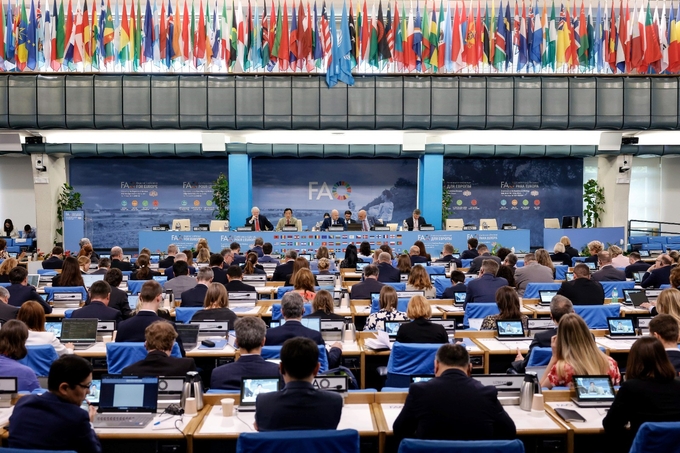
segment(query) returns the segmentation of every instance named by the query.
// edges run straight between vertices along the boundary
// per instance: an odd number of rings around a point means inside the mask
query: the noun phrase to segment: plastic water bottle
[[[611,303],[614,304],[618,303],[618,292],[617,288],[614,288],[611,295]]]

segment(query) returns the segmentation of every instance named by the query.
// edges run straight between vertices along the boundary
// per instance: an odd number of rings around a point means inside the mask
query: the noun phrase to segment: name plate
[[[244,226],[242,227],[237,227],[237,232],[249,232],[253,231],[253,228],[249,226]]]
[[[476,225],[466,225],[463,227],[463,231],[474,231],[478,229]]]
[[[390,228],[386,226],[374,226],[373,229],[373,231],[390,231]]]
[[[506,225],[501,228],[504,230],[517,230],[517,226],[515,225]]]
[[[422,226],[421,228],[420,226],[420,231],[435,231],[435,230],[434,226]]]
[[[342,226],[330,226],[328,230],[328,231],[333,232],[340,232],[344,231],[344,227]]]
[[[168,231],[168,227],[162,226],[152,226],[152,231]]]
[[[195,226],[194,228],[193,226],[193,231],[209,231],[209,227],[205,226]]]
[[[283,232],[296,232],[298,231],[297,227],[293,226],[284,226],[282,229]]]

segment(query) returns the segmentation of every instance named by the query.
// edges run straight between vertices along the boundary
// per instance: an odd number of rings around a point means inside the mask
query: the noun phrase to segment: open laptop
[[[574,387],[576,390],[576,397],[572,397],[572,401],[579,407],[610,407],[615,397],[614,389],[609,376],[605,375],[597,376],[575,376],[573,378]]]
[[[513,341],[530,340],[531,338],[526,336],[523,325],[521,320],[497,320],[497,334],[496,339],[502,341]]]
[[[73,318],[64,318],[62,321],[62,327],[60,339],[62,343],[74,343],[74,350],[80,350],[87,349],[96,343],[98,321],[97,319]]]
[[[255,404],[258,395],[262,393],[276,392],[280,390],[280,378],[272,376],[273,377],[242,377],[241,381],[240,398],[240,403],[238,407],[238,411],[241,412],[255,411]]]
[[[639,292],[634,292],[630,294],[631,302],[634,307],[639,308],[644,303],[650,302],[649,301],[648,297],[645,291],[641,291]]]
[[[324,340],[328,342],[338,341],[342,341],[342,337],[344,329],[345,324],[345,320],[339,320],[323,319],[319,318],[320,320],[320,331]],[[310,319],[308,318],[302,318],[305,319]]]
[[[84,274],[82,276],[85,287],[89,289],[94,282],[98,281],[103,280],[105,275],[103,274]]]
[[[62,325],[62,321],[47,321],[49,322],[45,322],[45,331],[53,333],[57,339],[61,338]]]
[[[572,272],[566,272],[565,275],[565,279],[566,281],[570,281],[574,280],[574,273]]]
[[[638,253],[639,253],[641,258],[646,258],[650,257],[650,254],[648,250],[639,250]]]
[[[178,404],[180,403],[184,380],[183,376],[172,377],[168,376],[159,376],[158,391],[158,409],[166,409],[171,404]]]
[[[430,380],[434,378],[436,376],[432,375],[411,375],[410,378],[411,383],[425,382]]]
[[[83,300],[83,296],[81,292],[55,292],[52,296],[52,303],[53,307],[58,308],[79,308]]]
[[[467,291],[457,291],[453,293],[453,297],[454,305],[456,306],[460,306],[460,307],[464,306],[467,295]]]
[[[646,272],[644,271],[640,271],[636,272],[633,272],[633,279],[635,284],[640,284],[642,281]]]
[[[360,262],[356,264],[356,266],[355,271],[359,273],[363,273],[364,268],[368,266],[371,263],[365,262]]]
[[[598,267],[596,262],[584,262],[589,268],[591,272],[592,272],[596,271]]]
[[[157,410],[158,386],[159,381],[158,377],[121,376],[117,375],[103,375],[101,381],[101,392],[99,400],[99,414],[95,419],[94,428],[145,428],[153,419]]]
[[[38,274],[28,274],[27,278],[27,282],[28,286],[32,286],[37,288],[39,285],[40,279],[40,275]]]
[[[557,295],[558,291],[559,290],[539,290],[539,305],[544,306],[549,306],[553,298]]]
[[[181,339],[185,352],[195,348],[198,344],[198,337],[200,328],[198,323],[193,323],[189,324],[176,324],[175,327],[179,337]],[[225,320],[224,325],[228,324]]]
[[[311,261],[312,259],[312,255],[310,254],[298,254],[298,257],[304,258],[308,261]]]
[[[136,308],[138,301],[138,295],[128,295],[128,303],[130,307],[130,308],[133,312]]]
[[[456,323],[455,319],[432,319],[430,320],[433,324],[437,324],[442,326],[445,328],[446,332],[449,336],[455,334],[455,323]]]
[[[644,292],[644,289],[638,288],[625,288],[621,291],[623,291],[623,298],[622,303],[628,305],[633,305],[632,299],[631,298],[631,294],[636,293]]]
[[[616,317],[607,317],[609,333],[605,337],[612,339],[637,339],[634,323],[632,318]]]
[[[321,319],[317,317],[306,317],[301,319],[301,324],[305,327],[320,332],[321,330]],[[285,325],[285,319],[280,319],[280,325]]]
[[[388,334],[390,342],[395,342],[397,337],[398,331],[402,324],[403,324],[409,321],[384,321],[385,328],[385,332]]]

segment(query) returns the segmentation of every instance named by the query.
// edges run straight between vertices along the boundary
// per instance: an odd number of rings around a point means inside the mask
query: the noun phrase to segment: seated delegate
[[[196,370],[196,366],[193,358],[185,358],[171,357],[171,353],[176,339],[178,335],[173,326],[169,323],[165,321],[155,321],[145,329],[145,347],[148,352],[145,358],[124,368],[121,374],[144,376],[185,376],[187,372]]]

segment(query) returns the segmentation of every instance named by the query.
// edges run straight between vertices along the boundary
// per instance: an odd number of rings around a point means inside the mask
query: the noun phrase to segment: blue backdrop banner
[[[583,189],[583,159],[455,159],[451,158],[444,161],[444,182],[452,198],[450,218],[462,218],[465,223],[474,223],[479,225],[480,219],[496,219],[499,228],[505,223],[512,223],[519,228],[531,230],[531,247],[542,247],[544,219],[580,215],[583,209],[582,193]]]
[[[228,174],[228,159],[190,158],[183,159],[119,158],[77,158],[70,161],[70,181],[75,190],[81,193],[86,220],[85,233],[92,241],[95,248],[107,248],[117,245],[126,248],[138,249],[138,232],[160,223],[170,223],[175,218],[190,218],[192,226],[211,221],[214,207],[212,203],[212,181],[216,180],[220,173]]]

